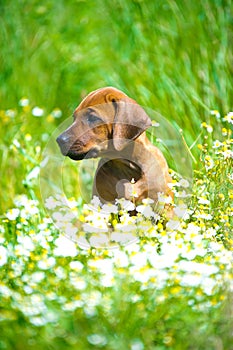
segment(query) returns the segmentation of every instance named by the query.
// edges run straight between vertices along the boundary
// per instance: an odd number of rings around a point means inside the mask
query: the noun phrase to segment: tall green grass
[[[48,1],[17,1],[9,0],[1,2],[1,65],[0,88],[1,104],[3,108],[15,106],[20,97],[28,95],[34,104],[39,103],[49,109],[58,106],[69,114],[85,93],[96,88],[110,84],[124,90],[140,103],[157,110],[186,130],[188,139],[195,138],[198,126],[198,118],[205,119],[207,110],[215,108],[223,112],[230,111],[232,94],[232,86],[230,77],[232,72],[232,53],[230,48],[231,1],[212,0],[203,2],[183,1],[108,1]]]

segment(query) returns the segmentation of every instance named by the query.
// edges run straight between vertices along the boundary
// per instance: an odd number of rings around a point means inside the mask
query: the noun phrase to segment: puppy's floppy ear
[[[113,144],[116,150],[121,151],[127,144],[131,140],[133,140],[140,136],[146,129],[152,125],[151,120],[143,109],[143,108],[138,105],[134,100],[128,99],[122,99],[119,101],[114,103],[116,111],[113,127]]]

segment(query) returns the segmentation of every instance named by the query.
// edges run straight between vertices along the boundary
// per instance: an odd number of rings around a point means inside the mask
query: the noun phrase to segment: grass
[[[1,121],[0,138],[1,191],[0,260],[0,323],[1,328],[0,349],[75,349],[184,350],[232,350],[232,239],[233,197],[232,158],[232,114],[227,114],[232,108],[232,53],[231,46],[232,26],[231,1],[209,0],[204,2],[182,1],[85,1],[74,0],[66,1],[9,0],[1,1],[0,52],[0,113]],[[148,109],[149,115],[161,125],[148,132],[149,138],[163,150],[171,168],[192,179],[192,194],[188,201],[181,198],[182,190],[176,190],[177,212],[185,211],[188,216],[178,215],[179,226],[175,228],[173,220],[166,222],[162,216],[156,220],[146,214],[154,211],[145,202],[135,218],[129,219],[126,212],[118,207],[125,222],[120,222],[117,214],[102,215],[103,208],[98,207],[98,216],[83,205],[89,198],[92,163],[84,165],[66,160],[62,169],[59,162],[63,161],[54,142],[54,135],[63,129],[75,107],[88,92],[105,85],[112,85],[122,90]],[[121,247],[118,252],[90,247],[86,251],[59,234],[58,223],[49,219],[53,214],[44,207],[45,198],[56,193],[56,184],[62,179],[67,198],[74,196],[77,202],[72,210],[79,217],[80,225],[111,225],[116,231],[133,226],[140,238],[138,244]],[[81,226],[79,232],[82,238],[96,239]],[[54,162],[46,166],[45,157],[51,150]],[[62,213],[64,208],[56,204],[55,212]],[[35,107],[40,107],[42,116],[36,116]],[[101,243],[106,242],[110,235],[103,234]],[[77,176],[82,183],[82,192],[77,185]],[[174,173],[174,184],[181,180]],[[39,183],[39,170],[43,181]]]

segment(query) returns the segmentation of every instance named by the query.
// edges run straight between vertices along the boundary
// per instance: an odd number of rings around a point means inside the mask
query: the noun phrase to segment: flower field
[[[31,135],[27,134],[24,140],[14,139],[12,148],[14,153],[24,158],[24,162],[35,163],[23,182],[27,184],[26,194],[15,195],[14,205],[3,214],[0,228],[1,302],[1,347],[14,349],[29,348],[47,348],[160,349],[229,349],[232,338],[232,315],[231,298],[233,273],[232,262],[233,189],[232,184],[233,143],[231,128],[233,121],[232,112],[221,119],[225,126],[222,130],[222,138],[214,140],[211,125],[202,124],[202,142],[196,146],[200,151],[200,170],[194,172],[192,194],[188,194],[189,183],[174,173],[172,186],[175,196],[175,216],[168,220],[154,208],[152,200],[144,200],[142,204],[135,207],[133,201],[119,200],[114,204],[102,205],[96,196],[89,205],[76,200],[60,196],[46,198],[44,210],[36,196],[37,179],[39,175],[37,161],[40,157],[41,147],[34,153],[31,144]],[[161,207],[168,200],[161,195],[159,201]],[[128,211],[136,208],[137,216],[129,216]],[[213,124],[218,113],[212,112]],[[49,216],[45,209],[54,211]],[[75,225],[78,219],[82,227]]]

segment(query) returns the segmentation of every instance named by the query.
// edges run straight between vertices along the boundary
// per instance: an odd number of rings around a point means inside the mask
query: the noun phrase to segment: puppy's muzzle
[[[74,140],[71,136],[71,135],[65,132],[58,136],[56,140],[60,148],[62,154],[69,157],[73,160],[81,160],[85,158],[97,158],[99,155],[99,151],[96,147],[92,148],[86,152],[83,151],[84,147],[84,143],[79,140]]]

